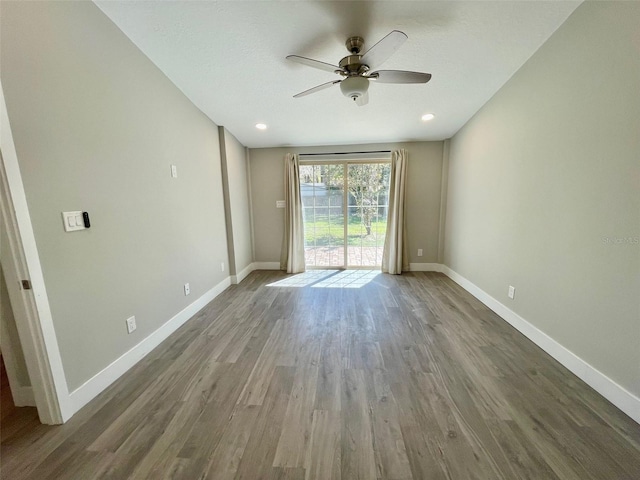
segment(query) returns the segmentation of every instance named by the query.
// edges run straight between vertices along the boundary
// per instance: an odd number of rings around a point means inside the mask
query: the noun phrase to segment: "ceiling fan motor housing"
[[[365,73],[369,70],[369,67],[361,62],[362,55],[350,55],[341,59],[339,65],[342,70],[341,74],[345,76],[350,75],[356,74],[361,75]]]
[[[368,89],[369,85],[369,81],[367,78],[359,76],[351,76],[344,79],[340,84],[340,88],[344,96],[348,97],[355,101],[357,99],[366,93]]]

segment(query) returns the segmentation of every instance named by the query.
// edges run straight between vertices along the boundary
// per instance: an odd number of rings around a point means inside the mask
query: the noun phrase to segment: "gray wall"
[[[227,262],[227,254],[217,126],[207,119],[122,33],[92,2],[2,2],[1,33],[2,80],[8,111],[65,372],[70,390],[74,390],[226,277],[228,272],[220,272],[220,262]],[[85,210],[91,214],[92,227],[86,231],[64,233],[60,211]],[[124,320],[133,314],[137,317],[138,330],[128,336]],[[170,178],[170,163],[178,166],[178,179]],[[191,296],[184,296],[183,283],[191,284]]]
[[[640,244],[640,43],[638,35],[640,4],[633,2],[585,2],[452,140],[451,145],[446,224],[445,259],[446,264],[635,395],[640,395]],[[508,284],[516,287],[515,301],[507,297]]]
[[[406,149],[409,153],[407,192],[407,228],[409,256],[412,263],[427,263],[438,262],[438,231],[439,227],[443,142],[411,142],[407,143],[381,144],[254,149],[250,149],[251,192],[253,212],[255,246],[255,261],[260,262],[279,262],[283,233],[284,209],[277,209],[275,205],[276,200],[284,199],[283,168],[283,161],[285,153],[304,153],[347,152]],[[418,248],[423,249],[423,256],[418,258],[417,253]]]
[[[239,273],[253,262],[253,257],[249,193],[248,162],[246,149],[226,128],[220,127],[221,135],[223,170],[225,178],[225,191],[227,215],[228,233],[231,238],[230,245],[230,271],[233,276]]]

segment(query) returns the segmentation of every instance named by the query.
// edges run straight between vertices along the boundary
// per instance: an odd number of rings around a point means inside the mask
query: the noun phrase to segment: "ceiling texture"
[[[438,1],[355,1],[130,1],[96,0],[96,4],[193,103],[217,124],[224,126],[247,147],[263,147],[350,144],[389,142],[441,140],[452,137],[504,84],[572,13],[580,1]],[[379,68],[427,72],[434,75],[429,83],[403,85],[372,83],[369,89],[369,105],[359,107],[342,95],[338,86],[294,100],[293,95],[322,83],[341,78],[337,75],[285,60],[289,54],[301,55],[336,65],[348,53],[344,45],[349,36],[359,35],[365,39],[365,50],[393,30],[404,31],[410,38]],[[422,123],[421,115],[434,112],[435,119]],[[255,128],[256,123],[264,123],[269,127],[262,131]]]

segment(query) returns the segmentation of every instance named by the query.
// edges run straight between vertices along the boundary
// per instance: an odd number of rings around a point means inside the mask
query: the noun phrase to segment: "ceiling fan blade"
[[[383,64],[408,38],[406,34],[400,31],[394,30],[369,49],[362,57],[361,62],[371,68],[375,68]]]
[[[374,79],[379,83],[407,84],[414,83],[426,83],[431,79],[432,75],[428,73],[406,71],[394,70],[380,70],[371,73],[368,77]]]
[[[368,91],[366,92],[355,100],[356,105],[359,106],[363,106],[368,104],[369,100],[369,96]]]
[[[308,58],[295,55],[290,55],[285,58],[292,61],[315,68],[322,70],[328,71],[333,73],[343,70],[339,67],[331,64]]]
[[[304,96],[323,90],[330,87],[335,84],[339,83],[343,80],[334,80],[317,86],[294,95],[294,98],[298,98]]]

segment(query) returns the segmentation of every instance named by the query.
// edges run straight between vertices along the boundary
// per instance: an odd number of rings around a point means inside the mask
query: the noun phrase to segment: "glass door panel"
[[[300,167],[301,189],[301,197],[304,211],[305,245],[305,255],[306,265],[310,267],[344,267],[344,214],[343,210],[344,196],[344,166],[340,164],[329,164],[327,165],[304,165]]]
[[[348,251],[347,266],[360,267],[379,267],[382,262],[382,252],[386,229],[388,193],[390,170],[390,163],[354,163],[348,165],[348,175],[347,184],[349,205],[348,210]]]

